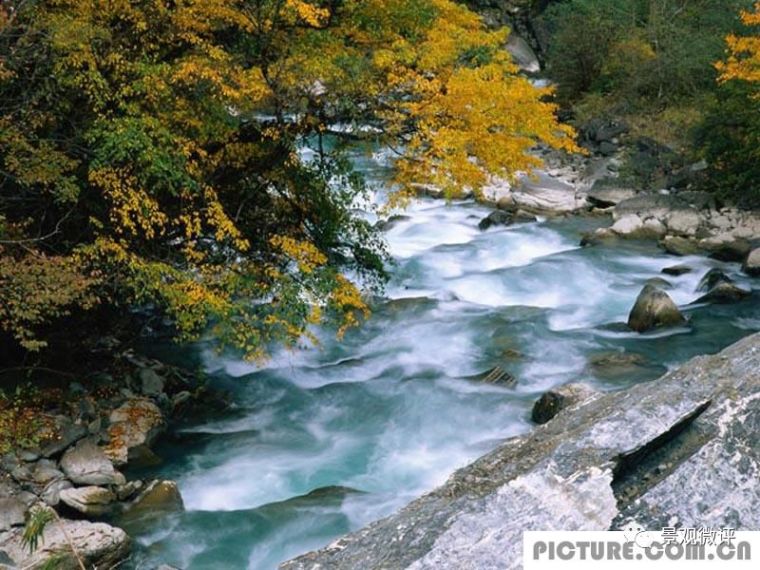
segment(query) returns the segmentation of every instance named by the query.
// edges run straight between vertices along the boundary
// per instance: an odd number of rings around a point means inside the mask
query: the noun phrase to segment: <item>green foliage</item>
[[[548,62],[551,75],[560,82],[562,96],[567,101],[576,101],[589,93],[604,93],[610,105],[635,110],[646,109],[656,103],[660,106],[692,97],[704,90],[712,90],[716,78],[712,63],[721,56],[724,48],[723,37],[739,26],[738,12],[751,5],[751,0],[730,0],[723,2],[700,0],[685,2],[681,0],[567,0],[550,6],[546,13],[546,20],[551,33]]]
[[[47,506],[35,506],[28,512],[26,524],[23,532],[22,539],[23,545],[27,547],[30,553],[35,552],[38,548],[40,542],[48,525],[55,520],[55,515],[52,509]]]
[[[714,191],[725,200],[743,207],[760,208],[760,103],[757,84],[732,81],[721,85],[715,103],[709,108],[704,121],[697,131],[697,143],[710,166],[708,190]]]

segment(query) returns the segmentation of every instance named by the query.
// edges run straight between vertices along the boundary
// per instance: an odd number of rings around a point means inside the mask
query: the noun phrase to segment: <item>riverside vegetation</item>
[[[454,199],[470,193],[485,200],[495,179],[512,186],[507,202],[480,223],[483,230],[555,213],[530,199],[520,206],[520,176],[529,169],[612,159],[616,188],[597,188],[564,212],[614,207],[615,225],[593,236],[624,235],[633,215],[641,222],[630,235],[653,237],[647,212],[660,211],[663,242],[687,238],[722,259],[744,262],[747,275],[760,272],[756,236],[742,234],[742,243],[707,245],[709,222],[750,229],[753,213],[719,208],[758,206],[760,150],[760,3],[738,0],[722,3],[667,0],[524,2],[469,2],[480,11],[485,3],[514,19],[528,13],[538,56],[557,88],[544,86],[518,67],[504,48],[508,31],[484,24],[474,12],[450,0],[372,0],[368,1],[232,0],[166,2],[16,1],[0,5],[0,454],[1,554],[23,564],[81,567],[115,565],[129,553],[130,537],[104,520],[138,533],[153,515],[181,510],[182,500],[173,481],[136,479],[130,471],[156,465],[153,444],[169,423],[225,412],[220,396],[207,390],[198,374],[141,354],[157,338],[186,343],[212,337],[215,348],[261,364],[283,347],[323,342],[320,331],[327,326],[340,340],[369,316],[373,298],[393,275],[384,234],[403,218],[373,225],[372,192],[354,151],[366,143],[389,152],[388,207],[402,206],[420,192]],[[707,191],[717,202],[694,223],[675,206],[607,199],[624,186],[653,191],[687,172],[678,189]],[[658,283],[648,285],[639,301],[651,314],[631,315],[631,328],[647,331],[647,323],[684,325],[687,321]],[[751,294],[724,274],[702,290],[704,303],[740,302]],[[485,378],[515,378],[497,366]],[[687,192],[667,198],[694,206]],[[661,300],[671,317],[654,314]]]

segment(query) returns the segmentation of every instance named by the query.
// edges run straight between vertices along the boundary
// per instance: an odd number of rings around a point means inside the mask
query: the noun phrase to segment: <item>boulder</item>
[[[115,568],[128,556],[130,548],[130,539],[124,531],[106,524],[84,521],[62,520],[61,522],[53,521],[47,525],[40,540],[38,549],[31,554],[22,541],[23,529],[19,528],[0,536],[0,561],[5,556],[14,562],[17,567],[33,570],[40,570],[51,567],[60,570],[77,570],[80,566],[69,544],[70,540],[86,568]]]
[[[697,299],[694,303],[705,303],[728,304],[738,302],[750,296],[752,292],[744,290],[732,283],[721,282],[711,289],[704,295]]]
[[[41,444],[40,454],[44,457],[48,458],[56,456],[79,440],[86,436],[88,432],[85,426],[73,422],[70,417],[61,415],[54,417],[54,425],[52,430],[55,435],[52,439]]]
[[[629,238],[636,239],[647,239],[658,238],[665,234],[666,228],[658,219],[651,217],[644,219],[635,214],[627,214],[616,221],[610,228],[611,231],[618,235]]]
[[[667,235],[660,241],[660,245],[664,250],[673,255],[682,256],[693,255],[697,254],[701,251],[699,245],[695,240],[684,237],[678,236]]]
[[[542,395],[532,408],[531,419],[538,424],[543,424],[555,418],[560,411],[570,408],[589,399],[597,393],[594,389],[584,384],[576,383],[563,385],[548,391]]]
[[[56,480],[48,484],[44,489],[40,495],[40,498],[49,506],[54,507],[58,505],[60,501],[60,494],[63,490],[72,488],[73,486],[71,482],[65,479]]]
[[[734,283],[721,269],[716,268],[712,268],[703,276],[697,286],[696,291],[699,292],[705,292],[709,291],[722,283]]]
[[[165,480],[157,480],[146,484],[134,499],[123,507],[124,511],[120,518],[120,522],[127,526],[141,525],[144,520],[183,510],[184,504],[176,482]]]
[[[413,568],[419,570],[444,568],[521,569],[523,561],[522,537],[525,530],[599,531],[620,529],[632,519],[643,528],[658,529],[675,524],[684,528],[760,529],[760,486],[755,484],[760,465],[760,333],[745,339],[715,356],[699,356],[655,381],[591,398],[525,435],[508,440],[493,451],[453,474],[443,486],[422,496],[393,515],[336,540],[326,547],[284,563],[280,570]]]
[[[751,251],[751,244],[745,239],[741,238],[737,238],[730,234],[721,234],[721,235],[705,238],[699,241],[700,247],[708,252],[711,257],[720,261],[737,262],[743,262]]]
[[[690,267],[685,265],[676,265],[674,266],[670,266],[662,269],[661,273],[668,275],[676,276],[680,276],[691,272],[694,270]]]
[[[588,193],[587,198],[591,205],[602,208],[606,208],[611,207],[625,200],[632,198],[636,195],[636,191],[632,189],[623,187],[599,185],[596,184]]]
[[[666,218],[665,222],[669,233],[676,235],[691,237],[695,236],[703,223],[703,219],[697,211],[692,209],[683,209],[671,212]]]
[[[657,327],[674,326],[684,324],[686,321],[676,305],[667,293],[651,285],[646,285],[639,295],[629,315],[628,326],[638,332],[644,332]]]
[[[665,290],[672,289],[673,287],[672,283],[665,279],[660,277],[655,277],[647,279],[646,284]]]
[[[0,498],[0,533],[17,526],[23,526],[25,522],[25,516],[28,506],[17,496]]]
[[[760,276],[760,248],[756,248],[751,251],[744,262],[742,267],[743,271],[749,275],[754,276]]]
[[[62,457],[60,464],[63,471],[70,480],[79,485],[120,485],[125,483],[125,477],[115,469],[111,461],[101,449],[90,439],[79,440],[76,446],[67,450]]]
[[[104,448],[107,455],[117,466],[126,464],[131,455],[144,455],[142,448],[149,446],[155,438],[165,427],[163,416],[158,406],[148,399],[132,398],[110,413],[111,424],[108,429],[109,444]]]
[[[495,210],[489,214],[479,222],[478,227],[482,232],[494,226],[501,225],[506,226],[512,224],[512,216],[507,212],[503,210]]]
[[[61,502],[85,515],[92,516],[102,516],[110,511],[110,506],[116,498],[112,492],[105,488],[94,486],[64,489],[59,494]]]
[[[164,392],[165,383],[165,379],[157,373],[151,368],[142,368],[139,372],[139,377],[141,385],[141,392],[147,396],[157,396]]]

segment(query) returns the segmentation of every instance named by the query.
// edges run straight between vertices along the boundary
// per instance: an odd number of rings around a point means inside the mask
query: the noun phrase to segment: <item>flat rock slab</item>
[[[477,569],[482,570],[522,567],[522,535],[525,530],[592,530],[617,529],[632,519],[646,528],[670,526],[760,529],[760,377],[760,334],[753,335],[713,356],[698,357],[657,380],[592,399],[521,437],[510,439],[494,451],[452,475],[446,484],[408,505],[398,513],[335,541],[324,549],[304,555],[280,566],[286,570]]]

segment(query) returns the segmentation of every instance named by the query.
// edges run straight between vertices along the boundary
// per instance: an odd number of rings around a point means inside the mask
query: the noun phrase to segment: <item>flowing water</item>
[[[743,287],[760,289],[760,285],[742,275],[737,264],[724,264],[700,257],[676,258],[663,254],[652,244],[625,243],[610,247],[579,248],[580,234],[603,221],[577,218],[479,230],[476,224],[490,210],[470,202],[446,202],[426,199],[416,202],[385,233],[396,264],[384,300],[377,302],[371,320],[339,343],[328,333],[322,334],[322,348],[277,354],[265,367],[255,367],[231,356],[203,352],[204,363],[214,380],[232,387],[237,408],[220,419],[186,427],[156,450],[166,461],[148,474],[178,480],[187,510],[131,529],[140,544],[136,566],[149,569],[160,561],[188,569],[273,569],[283,560],[324,545],[336,537],[392,512],[442,482],[455,470],[495,447],[502,439],[529,431],[531,403],[547,388],[570,381],[586,381],[603,390],[613,390],[656,377],[694,355],[715,351],[760,328],[760,290],[739,305],[687,306],[700,295],[694,291],[699,279],[710,267],[721,267]],[[640,335],[620,327],[646,280],[662,276],[672,284],[670,294],[690,318],[690,326]],[[476,380],[496,365],[518,378],[515,387],[499,387]],[[679,277],[663,276],[660,269],[675,264],[688,264],[695,271]],[[640,355],[635,362],[611,365],[607,356],[624,352]]]

